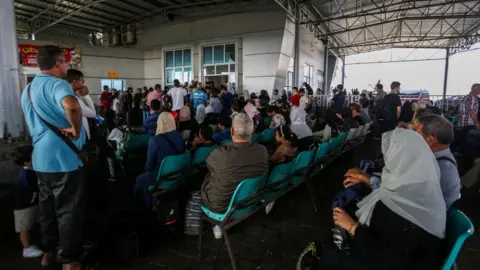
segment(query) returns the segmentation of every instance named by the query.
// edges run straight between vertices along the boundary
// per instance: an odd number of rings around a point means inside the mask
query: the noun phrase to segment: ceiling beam
[[[75,9],[72,11],[68,12],[59,18],[55,20],[52,22],[50,22],[50,19],[52,19],[52,15],[48,20],[47,19],[43,25],[39,25],[39,27],[33,30],[33,34],[36,34],[44,30],[73,16],[74,15],[79,13],[83,11],[96,4],[101,3],[106,1],[108,0],[92,0],[89,2],[85,2],[85,4],[79,8]],[[55,9],[56,5],[54,5],[49,8],[51,10],[43,12],[41,13],[46,13],[51,12],[55,13]],[[40,17],[35,18],[39,20]]]

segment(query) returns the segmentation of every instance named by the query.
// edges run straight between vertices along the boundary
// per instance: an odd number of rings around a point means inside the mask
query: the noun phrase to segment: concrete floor
[[[367,144],[346,155],[338,160],[312,179],[316,185],[320,201],[318,214],[313,212],[305,184],[299,187],[278,201],[274,209],[270,215],[260,212],[233,228],[229,233],[240,270],[277,269],[296,269],[297,258],[303,249],[310,241],[320,239],[328,239],[329,231],[332,224],[332,216],[330,208],[330,202],[336,192],[340,190],[345,170],[353,166],[354,162],[367,153],[372,153],[372,144]],[[176,242],[165,244],[151,252],[147,256],[133,260],[128,268],[135,270],[170,270],[195,269],[230,269],[230,261],[223,240],[214,240],[211,230],[207,230],[204,236],[204,255],[202,260],[197,260],[197,237],[184,237]],[[38,269],[39,260],[22,260],[19,245],[13,236],[8,237],[8,241],[0,241],[0,270],[29,270]],[[480,237],[478,233],[468,239],[457,261],[460,270],[478,269],[480,263]],[[480,214],[477,207],[479,199],[468,201],[464,200],[459,203],[458,208],[464,211],[476,225],[480,224]],[[123,267],[110,263],[103,263],[99,269],[124,269]]]

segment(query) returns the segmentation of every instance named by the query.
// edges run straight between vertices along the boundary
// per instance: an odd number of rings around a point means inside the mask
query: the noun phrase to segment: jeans
[[[82,246],[82,232],[86,202],[85,181],[82,167],[76,171],[52,173],[37,172],[39,188],[40,223],[43,243],[45,252],[51,252],[55,251],[58,245],[60,249],[57,257],[60,263],[69,263],[78,262],[83,253]]]

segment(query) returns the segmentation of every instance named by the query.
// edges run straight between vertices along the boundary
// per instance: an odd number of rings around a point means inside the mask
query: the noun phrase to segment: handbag
[[[78,157],[82,162],[84,165],[87,164],[88,160],[88,154],[83,150],[78,149],[78,147],[68,138],[56,127],[42,118],[38,113],[36,110],[31,98],[31,84],[29,84],[27,90],[28,98],[33,110],[40,120],[54,133],[61,139],[65,142],[65,143]]]

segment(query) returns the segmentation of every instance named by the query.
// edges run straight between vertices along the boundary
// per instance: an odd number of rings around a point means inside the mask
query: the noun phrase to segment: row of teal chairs
[[[201,207],[203,214],[201,227],[203,230],[203,220],[220,227],[222,231],[233,268],[237,269],[235,259],[229,243],[227,231],[237,224],[245,220],[259,210],[264,208],[267,204],[276,200],[304,182],[309,183],[308,179],[309,171],[314,167],[321,165],[322,169],[327,164],[346,151],[345,146],[355,142],[347,142],[346,139],[349,133],[344,132],[328,141],[323,143],[311,150],[300,152],[293,161],[276,165],[270,171],[263,175],[253,178],[243,180],[237,187],[233,194],[226,211],[219,213],[211,210],[204,206]],[[310,198],[316,211],[316,201],[317,197],[313,187],[309,186]],[[199,258],[201,258],[202,246],[202,233],[199,233]],[[357,140],[356,143],[360,143],[363,141]]]

